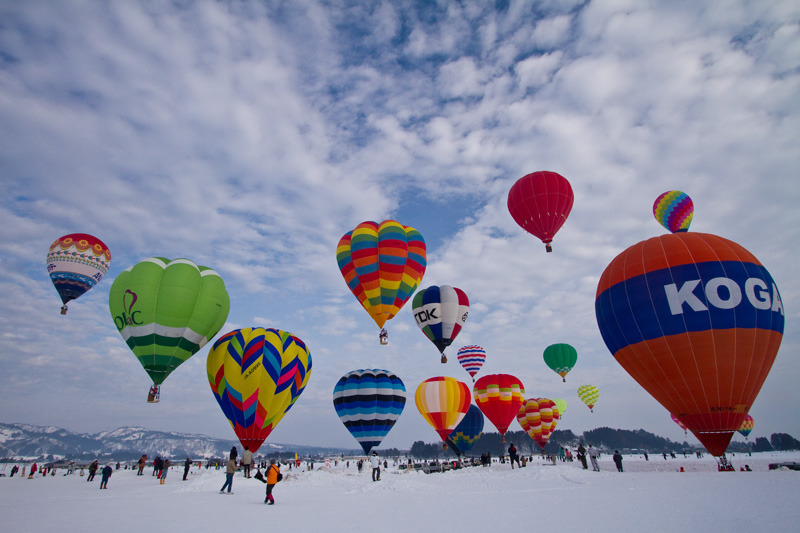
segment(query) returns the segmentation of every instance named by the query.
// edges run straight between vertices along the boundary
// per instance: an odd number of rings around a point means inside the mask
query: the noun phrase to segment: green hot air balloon
[[[125,341],[154,382],[148,397],[148,402],[158,402],[161,384],[171,372],[209,342],[225,324],[229,310],[229,298],[222,278],[212,269],[198,265],[187,259],[169,260],[158,256],[144,260],[120,273],[111,286],[109,296],[109,310],[117,328]]]
[[[559,343],[548,346],[543,353],[544,360],[548,367],[560,375],[565,383],[565,377],[575,364],[577,360],[577,350],[569,344]]]

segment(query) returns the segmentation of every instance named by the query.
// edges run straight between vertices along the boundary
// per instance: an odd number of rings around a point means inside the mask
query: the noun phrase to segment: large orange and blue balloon
[[[61,314],[66,314],[68,302],[77,298],[95,286],[109,270],[111,256],[108,248],[100,239],[88,234],[76,233],[66,235],[61,237],[51,244],[46,259],[48,273],[53,284],[62,300]]]
[[[601,276],[596,295],[596,316],[605,344],[624,369],[661,404],[689,428],[712,455],[719,456],[724,453],[733,435],[741,426],[772,366],[782,339],[785,318],[781,297],[771,275],[750,252],[732,241],[710,234],[681,232],[652,238],[631,246],[612,261]]]
[[[475,382],[475,376],[479,371],[485,362],[486,356],[484,348],[476,345],[469,345],[460,348],[457,353],[458,360],[461,365],[470,375]]]
[[[451,433],[446,441],[458,456],[469,451],[482,434],[484,423],[484,417],[479,408],[472,403],[464,417]]]
[[[335,386],[333,394],[333,404],[337,414],[347,429],[360,444],[365,454],[369,454],[372,448],[378,446],[393,427],[403,411],[406,400],[406,391],[403,383],[398,376],[388,370],[376,369],[360,369],[348,373],[341,377]]]
[[[245,328],[232,331],[220,337],[209,352],[207,362],[207,373],[210,386],[215,398],[242,445],[255,452],[294,404],[304,389],[309,379],[312,366],[311,354],[304,342],[290,333],[277,329]]]
[[[503,443],[505,441],[505,434],[518,412],[524,400],[525,389],[520,380],[513,375],[505,374],[491,374],[478,379],[473,388],[473,394],[478,407],[497,429],[502,436]]]
[[[543,358],[548,367],[561,376],[564,383],[567,375],[577,362],[577,352],[575,348],[568,344],[562,343],[559,343],[548,346],[543,353]]]
[[[551,242],[570,214],[574,200],[574,195],[569,181],[558,173],[547,171],[538,171],[522,177],[513,185],[509,192],[507,204],[510,213],[519,226],[540,239],[546,246],[547,253],[552,251]]]
[[[432,286],[417,292],[412,303],[412,309],[415,320],[418,326],[428,338],[440,351],[442,363],[446,363],[447,359],[443,352],[453,341],[460,332],[468,317],[469,309],[469,301],[467,296],[461,289],[444,285],[442,286]]]
[[[659,196],[655,201],[653,205],[653,212],[654,216],[658,222],[672,233],[687,232],[692,220],[694,207],[691,199],[686,193],[679,191],[667,191]]]
[[[415,229],[392,220],[386,220],[380,223],[370,221],[363,222],[342,237],[337,246],[336,257],[339,268],[350,290],[375,322],[379,328],[396,315],[417,288],[424,274],[426,267],[426,246],[422,235]]]
[[[469,409],[471,403],[469,386],[453,378],[440,376],[427,379],[418,386],[415,395],[415,403],[421,415],[438,433],[442,441],[446,443],[449,436],[462,420]]]

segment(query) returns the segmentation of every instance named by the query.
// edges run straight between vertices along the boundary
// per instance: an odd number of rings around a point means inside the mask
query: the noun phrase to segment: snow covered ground
[[[187,481],[182,481],[182,466],[172,467],[164,486],[158,483],[149,467],[141,478],[130,470],[114,471],[107,490],[99,490],[100,475],[91,482],[77,474],[28,478],[8,477],[11,465],[0,468],[0,516],[3,532],[74,531],[88,532],[167,531],[271,531],[275,528],[304,532],[334,532],[368,528],[373,531],[611,531],[718,532],[800,531],[800,471],[768,471],[768,463],[800,460],[800,452],[732,456],[736,472],[716,472],[716,461],[710,456],[667,459],[652,454],[646,462],[641,455],[624,457],[625,473],[617,473],[609,455],[600,459],[601,472],[584,471],[578,462],[551,465],[535,460],[525,468],[512,470],[507,463],[440,473],[402,472],[390,463],[379,482],[372,483],[370,467],[358,473],[353,461],[349,466],[318,463],[313,471],[282,468],[286,478],[275,487],[276,506],[264,505],[265,485],[254,479],[244,479],[240,471],[235,475],[232,496],[218,493],[225,480],[224,470],[193,468]],[[753,472],[738,471],[747,463]]]

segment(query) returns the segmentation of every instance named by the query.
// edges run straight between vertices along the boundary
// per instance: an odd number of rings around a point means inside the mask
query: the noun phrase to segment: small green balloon
[[[544,351],[543,355],[545,363],[554,371],[560,375],[565,383],[566,376],[576,363],[577,359],[577,352],[575,348],[568,344],[563,343],[559,343],[548,346]]]

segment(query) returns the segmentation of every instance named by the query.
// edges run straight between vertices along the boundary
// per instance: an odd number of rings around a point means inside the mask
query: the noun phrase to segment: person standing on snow
[[[89,475],[87,478],[87,482],[88,482],[92,481],[99,467],[99,463],[98,460],[94,460],[90,465],[88,471],[89,469]]]
[[[192,460],[188,457],[187,457],[184,463],[184,469],[183,480],[187,480],[187,478],[190,468],[192,464]]]
[[[599,466],[597,461],[599,454],[595,448],[594,449],[590,443],[589,448],[589,453],[590,459],[592,466],[593,471],[600,471]]]
[[[248,446],[245,445],[241,463],[243,467],[244,473],[244,477],[250,479],[250,470],[253,463],[253,455]]]
[[[107,489],[107,484],[110,477],[113,471],[109,463],[103,467],[101,474],[101,478],[100,489]]]
[[[623,460],[622,456],[618,450],[615,450],[615,452],[612,458],[619,472],[623,472],[622,460]]]
[[[168,459],[164,459],[162,463],[162,468],[159,476],[160,482],[161,485],[165,484],[165,483],[170,465],[171,465],[171,461]]]
[[[519,457],[517,453],[517,449],[512,442],[508,449],[509,459],[511,464],[511,468],[514,469],[514,463],[516,462],[518,467],[521,467]]]
[[[279,466],[274,458],[270,460],[270,465],[267,471],[266,484],[267,482],[265,503],[272,505],[274,504],[274,497],[272,496],[272,492],[275,485],[279,480],[280,473]]]
[[[227,486],[227,493],[231,495],[233,477],[236,470],[236,463],[235,459],[231,458],[226,462],[226,481],[220,490],[220,494],[224,493]]]
[[[140,458],[137,465],[138,466],[138,470],[137,474],[138,476],[142,476],[143,474],[143,470],[146,464],[147,459],[147,455],[145,454],[140,457]]]
[[[380,480],[380,461],[377,452],[373,451],[370,459],[372,467],[372,481],[376,481]]]
[[[582,465],[583,469],[588,469],[586,458],[586,450],[582,443],[580,443],[578,448],[577,449],[577,456]]]

